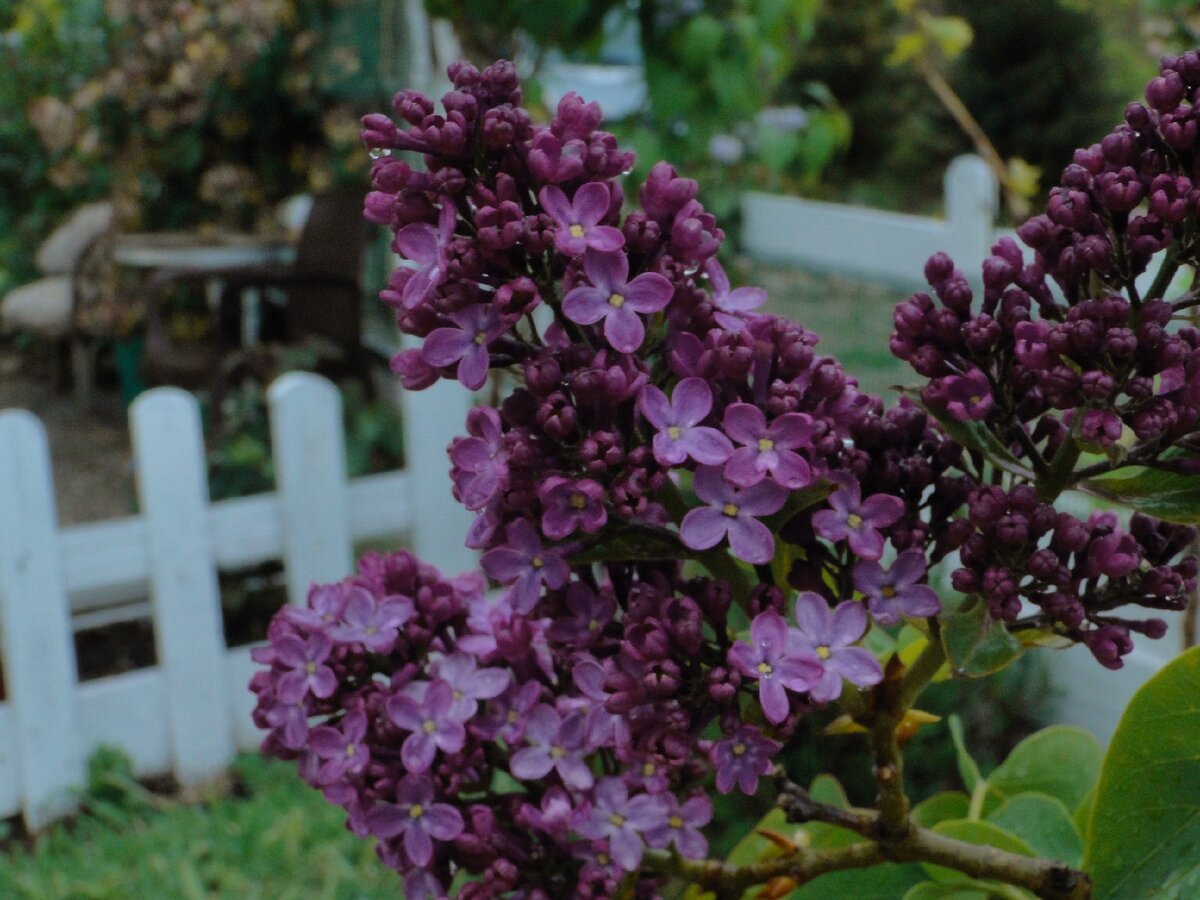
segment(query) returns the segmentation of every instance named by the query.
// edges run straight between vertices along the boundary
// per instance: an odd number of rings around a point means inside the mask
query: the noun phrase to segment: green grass
[[[247,754],[237,759],[232,773],[237,792],[220,792],[196,803],[168,802],[149,794],[131,779],[120,756],[93,757],[91,786],[84,796],[86,813],[39,836],[28,850],[13,842],[0,857],[0,897],[27,900],[199,900],[206,897],[245,900],[396,900],[400,897],[400,878],[376,859],[372,845],[343,829],[344,814],[296,777],[293,766]]]

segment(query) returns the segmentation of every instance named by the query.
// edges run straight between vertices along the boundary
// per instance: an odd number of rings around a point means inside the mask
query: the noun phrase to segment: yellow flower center
[[[829,658],[831,654],[830,648],[824,645],[816,646],[816,654],[820,659],[825,660]]]
[[[726,503],[722,508],[723,514],[729,517],[736,517],[738,513],[738,507],[732,503]]]
[[[886,585],[881,590],[882,596],[887,599],[891,599],[895,597],[897,592],[894,587],[890,585]]]
[[[763,675],[770,675],[773,671],[773,667],[769,664],[765,662],[761,662],[756,667],[759,672]]]
[[[579,238],[584,236],[584,228],[578,224],[572,224],[568,229],[572,238]]]
[[[348,757],[354,757],[356,749],[354,745],[348,745],[344,754]]]
[[[315,662],[310,661],[305,664],[305,672],[310,675],[314,674],[317,667]]]
[[[519,720],[520,716],[516,710],[509,710],[506,716],[507,722],[510,724],[516,724]]]
[[[370,625],[365,629],[365,633],[369,636],[376,634],[378,631],[378,627],[374,625]]]
[[[764,452],[773,450],[775,445],[774,441],[768,438],[760,438],[758,441],[758,447],[760,452]]]
[[[613,826],[619,827],[623,825],[625,821],[625,818],[619,814],[614,813],[609,816],[609,821]]]
[[[981,395],[971,395],[968,399],[972,404],[976,404],[980,403],[983,399]]]
[[[570,496],[569,504],[573,509],[580,510],[584,509],[587,504],[587,498],[582,492],[575,492]]]
[[[668,825],[674,829],[681,829],[684,823],[680,816],[676,815],[672,815],[668,820]]]
[[[676,426],[669,426],[666,430],[669,437],[673,440],[677,440],[681,437],[682,431],[680,427]]]
[[[643,777],[649,777],[655,774],[656,768],[653,763],[648,762],[644,764],[642,769]]]
[[[544,561],[538,556],[534,556],[531,560],[531,566],[535,569],[540,569],[544,567]]]
[[[410,818],[415,819],[420,818],[423,814],[424,810],[422,804],[413,804],[409,810],[409,814]]]
[[[566,754],[565,749],[556,745],[551,747],[550,752],[550,756],[555,759],[563,758]]]
[[[587,630],[593,632],[599,630],[600,626],[600,622],[596,619],[591,619],[588,624]]]
[[[846,521],[849,526],[854,529],[857,529],[861,527],[863,523],[863,519],[859,514],[851,513],[847,515]]]
[[[481,331],[476,334],[473,340],[477,345],[481,346],[485,344],[487,339],[486,332]]]
[[[461,691],[457,690],[453,690],[452,694],[453,700],[457,701],[462,700],[464,696]]]
[[[747,752],[747,746],[743,743],[739,742],[734,744],[731,749],[732,755],[739,757]]]
[[[429,719],[422,722],[422,728],[425,733],[430,734],[434,733],[436,730],[436,721]]]
[[[612,293],[608,299],[608,303],[615,308],[620,308],[624,305],[626,297],[618,293]]]

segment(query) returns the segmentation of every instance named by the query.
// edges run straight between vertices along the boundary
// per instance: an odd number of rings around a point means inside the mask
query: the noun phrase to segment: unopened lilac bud
[[[1185,94],[1185,87],[1182,80],[1178,74],[1172,71],[1167,71],[1162,75],[1151,80],[1146,87],[1145,94],[1149,106],[1160,112],[1168,112],[1178,107]]]
[[[1115,172],[1106,172],[1096,177],[1096,186],[1101,202],[1112,212],[1126,212],[1134,208],[1142,199],[1143,189],[1137,173],[1133,168],[1126,166]]]
[[[1088,634],[1085,639],[1089,648],[1099,663],[1109,669],[1121,669],[1124,664],[1122,657],[1132,651],[1133,643],[1129,636],[1127,629],[1114,625],[1104,625],[1095,631]]]

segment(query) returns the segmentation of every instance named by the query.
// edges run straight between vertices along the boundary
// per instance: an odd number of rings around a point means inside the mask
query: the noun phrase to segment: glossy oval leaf
[[[991,787],[1005,797],[1028,792],[1045,793],[1060,800],[1069,811],[1076,808],[1099,776],[1103,752],[1096,738],[1083,729],[1072,726],[1056,725],[1041,730],[1020,742],[1007,758],[988,778]]]
[[[788,900],[869,900],[893,900],[904,896],[911,887],[925,880],[926,876],[918,864],[886,863],[866,869],[838,871],[826,874],[802,886],[788,896]]]
[[[1022,654],[1024,647],[1008,630],[1003,623],[993,620],[988,614],[986,605],[980,597],[971,595],[957,609],[945,611],[942,617],[942,641],[950,664],[955,674],[974,678],[986,676],[1006,667]]]
[[[903,900],[990,900],[990,893],[987,889],[958,884],[927,881],[914,886],[904,895]]]
[[[911,816],[916,823],[927,828],[931,828],[941,822],[954,819],[967,819],[970,801],[969,795],[959,791],[946,791],[934,795],[918,803],[911,809]]]
[[[1084,483],[1083,487],[1090,493],[1118,502],[1140,512],[1173,522],[1185,524],[1200,524],[1200,476],[1181,474],[1151,469],[1143,469],[1133,475],[1094,479]]]
[[[1121,719],[1106,756],[1091,815],[1085,869],[1092,875],[1095,900],[1124,900],[1135,897],[1153,897],[1157,900],[1193,900],[1200,895],[1200,648],[1196,646],[1165,667],[1136,693]]]
[[[1083,853],[1083,841],[1066,806],[1058,799],[1047,794],[1030,792],[1012,796],[987,816],[986,820],[1025,841],[1038,855],[1064,862],[1073,867],[1080,866]]]

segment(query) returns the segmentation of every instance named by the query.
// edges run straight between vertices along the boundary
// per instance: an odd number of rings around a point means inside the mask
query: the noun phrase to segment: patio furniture
[[[289,263],[279,247],[242,239],[204,246],[197,242],[171,247],[165,238],[157,248],[147,244],[118,248],[117,258],[128,264],[161,269],[151,278],[146,291],[146,345],[142,363],[148,381],[221,391],[221,386],[253,352],[254,344],[302,345],[316,349],[319,369],[327,374],[352,374],[369,384],[369,358],[361,344],[361,290],[359,276],[366,232],[361,215],[361,196],[354,191],[316,195]],[[176,288],[204,284],[216,318],[205,334],[185,339],[171,333],[168,302]]]

